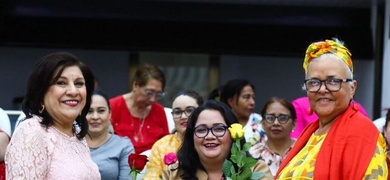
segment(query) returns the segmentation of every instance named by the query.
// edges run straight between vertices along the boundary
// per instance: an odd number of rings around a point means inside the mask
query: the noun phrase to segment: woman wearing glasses
[[[172,152],[176,154],[178,149],[182,143],[183,139],[184,133],[187,127],[188,119],[193,111],[199,106],[203,103],[203,99],[197,92],[190,90],[181,90],[176,96],[173,102],[172,107],[172,115],[175,124],[175,128],[173,134],[168,135],[157,141],[152,147],[150,157],[146,167],[146,173],[143,179],[151,179],[149,180],[159,179],[161,175],[163,170],[167,168],[163,160],[165,154]]]
[[[284,99],[273,97],[267,101],[263,107],[261,114],[263,118],[262,122],[262,126],[267,136],[267,140],[264,142],[260,142],[254,145],[249,149],[249,153],[255,158],[262,161],[266,162],[269,167],[273,175],[275,175],[282,161],[287,154],[291,149],[295,143],[295,139],[290,138],[290,133],[295,127],[295,123],[296,115],[294,107],[290,102]]]
[[[264,131],[261,125],[261,116],[258,114],[253,112],[255,107],[255,88],[253,84],[249,81],[245,79],[232,79],[227,82],[224,86],[211,92],[208,99],[215,99],[220,95],[220,101],[224,103],[229,106],[241,125],[245,127],[245,138],[247,142],[251,142],[252,145],[258,142],[264,141],[266,139]],[[219,94],[220,88],[221,90]]]
[[[132,91],[126,94],[115,97],[109,100],[112,108],[112,123],[115,134],[129,137],[134,146],[136,153],[140,153],[151,148],[156,141],[169,133],[167,120],[163,106],[155,101],[165,95],[163,92],[165,85],[165,77],[162,71],[153,65],[145,64],[137,69],[132,80]]]
[[[353,66],[350,51],[337,39],[312,43],[307,50],[303,65],[306,77],[304,84],[310,103],[311,109],[318,115],[318,119],[310,124],[305,128],[297,141],[280,166],[276,175],[276,179],[387,179],[388,174],[387,170],[384,138],[369,118],[360,113],[358,107],[354,104],[352,100],[356,90],[357,82],[353,78]]]
[[[238,123],[238,121],[228,106],[223,103],[213,100],[208,100],[193,112],[188,121],[188,125],[184,135],[184,141],[178,152],[178,163],[171,165],[163,172],[162,179],[167,180],[172,180],[183,179],[187,180],[198,179],[218,180],[225,179],[222,169],[225,159],[230,158],[230,151],[233,141],[227,127],[234,123]],[[268,167],[264,162],[259,161],[253,168],[253,172],[264,172],[265,176],[261,179],[273,179]],[[243,138],[242,143],[246,141]]]

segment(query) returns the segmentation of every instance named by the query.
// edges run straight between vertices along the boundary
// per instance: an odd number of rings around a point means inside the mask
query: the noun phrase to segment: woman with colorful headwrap
[[[337,39],[312,43],[307,50],[303,65],[305,71],[306,79],[303,86],[307,93],[310,103],[311,111],[315,111],[319,118],[306,127],[290,152],[280,166],[276,174],[275,179],[349,179],[353,180],[362,179],[387,179],[388,174],[386,162],[385,141],[383,137],[370,119],[362,114],[352,100],[356,91],[357,83],[353,78],[353,65],[350,51]]]

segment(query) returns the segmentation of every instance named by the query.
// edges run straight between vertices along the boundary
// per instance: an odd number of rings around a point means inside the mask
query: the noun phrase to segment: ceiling
[[[363,58],[373,58],[372,49],[371,8],[377,6],[380,10],[384,5],[384,0],[148,0],[140,1],[132,0],[128,1],[118,0],[103,1],[89,0],[48,1],[38,0],[5,0],[5,5],[0,10],[3,19],[1,27],[0,46],[27,46],[117,49],[122,49],[132,51],[159,51],[205,53],[210,54],[253,54],[287,56],[300,56],[309,42],[334,37],[338,37],[345,41],[356,57]],[[362,48],[361,44],[367,44]]]

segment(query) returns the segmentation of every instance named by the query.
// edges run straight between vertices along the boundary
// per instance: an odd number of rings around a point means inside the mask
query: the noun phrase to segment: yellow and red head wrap
[[[341,59],[347,64],[353,74],[353,65],[351,57],[352,55],[346,47],[340,43],[336,42],[332,40],[327,40],[319,42],[313,43],[307,48],[305,58],[303,63],[303,67],[306,74],[309,63],[314,59],[324,54],[331,53],[335,55]]]

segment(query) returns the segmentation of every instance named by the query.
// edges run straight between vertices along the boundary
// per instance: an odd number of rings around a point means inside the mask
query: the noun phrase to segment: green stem
[[[137,175],[137,171],[133,171],[133,180],[136,180]]]

